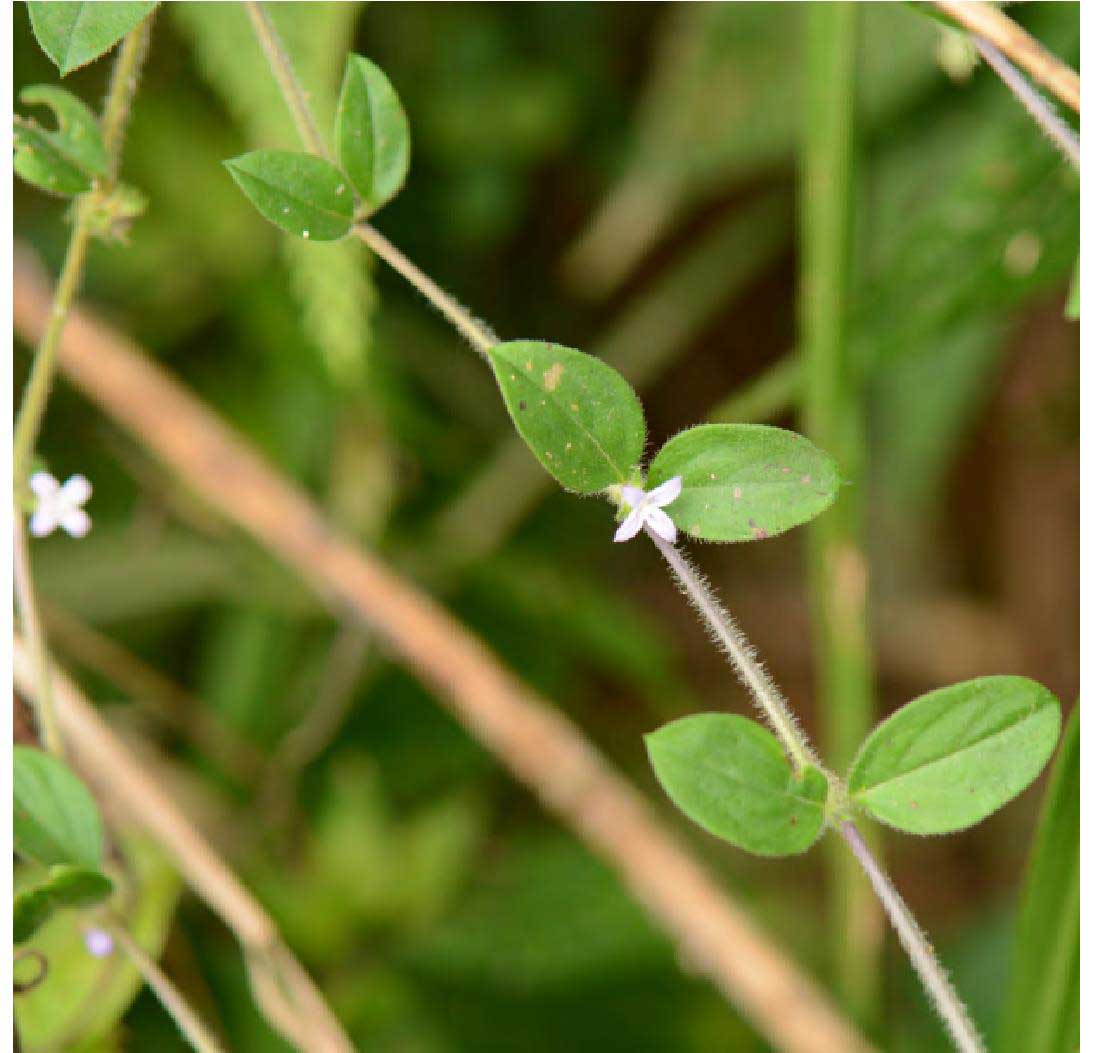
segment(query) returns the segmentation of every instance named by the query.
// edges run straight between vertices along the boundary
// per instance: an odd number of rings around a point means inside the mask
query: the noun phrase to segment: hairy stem
[[[957,995],[933,950],[895,887],[878,863],[854,824],[848,821],[839,823],[839,831],[867,876],[915,970],[960,1053],[984,1053],[985,1047],[964,1005]]]
[[[56,365],[57,348],[71,306],[81,283],[88,247],[92,235],[90,221],[95,197],[109,189],[117,176],[125,121],[128,115],[147,43],[148,19],[125,36],[118,53],[101,123],[102,136],[106,150],[108,176],[104,185],[95,188],[76,203],[73,227],[55,293],[49,324],[38,345],[15,425],[13,444],[13,482],[18,492],[22,490],[48,400]]]
[[[986,63],[991,67],[1028,113],[1043,133],[1079,172],[1080,166],[1080,146],[1079,137],[1054,111],[1052,107],[1035,88],[1028,84],[1022,75],[995,46],[979,35],[972,34],[971,39]]]
[[[124,951],[191,1047],[199,1053],[221,1053],[222,1048],[194,1010],[156,962],[136,942],[121,924],[114,924],[109,930],[114,940]]]
[[[857,23],[857,6],[849,2],[808,5],[805,44],[806,107],[799,191],[801,263],[800,315],[802,368],[800,392],[804,432],[835,458],[845,478],[861,485],[865,477],[866,448],[862,388],[848,353],[853,199]],[[813,656],[823,756],[839,771],[846,770],[874,720],[873,677],[867,615],[867,559],[863,543],[862,485],[844,488],[833,508],[806,528]],[[864,1022],[876,1016],[879,990],[877,962],[882,943],[883,923],[870,888],[849,856],[833,842],[827,844],[830,949],[839,987],[850,1008]]]
[[[674,545],[645,528],[648,535],[659,550],[680,586],[691,601],[709,629],[713,639],[728,658],[737,675],[781,742],[797,772],[817,762],[809,745],[798,727],[787,703],[772,679],[757,658],[755,650],[699,572],[687,560]]]
[[[264,6],[259,0],[244,0],[244,5],[252,21],[258,39],[284,98],[301,139],[310,152],[326,159],[330,159],[327,148],[321,136],[305,92],[296,75],[287,51],[275,26]]]
[[[409,259],[375,228],[365,223],[355,224],[354,232],[373,252],[403,277],[430,302],[477,352],[484,354],[498,342],[492,331],[472,315]]]

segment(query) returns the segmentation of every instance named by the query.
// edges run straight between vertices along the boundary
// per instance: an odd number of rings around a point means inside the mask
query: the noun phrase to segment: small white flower
[[[62,486],[54,476],[46,472],[35,472],[29,480],[30,488],[37,498],[36,508],[31,518],[29,528],[32,536],[41,537],[49,535],[60,525],[73,538],[83,538],[91,529],[91,519],[83,507],[92,494],[92,485],[83,475],[72,475]]]
[[[98,928],[88,928],[83,935],[86,948],[91,955],[97,958],[107,958],[114,950],[114,940],[110,933]]]
[[[621,542],[634,538],[645,525],[660,537],[671,543],[675,542],[677,533],[674,523],[662,509],[678,498],[682,489],[682,477],[676,476],[648,492],[636,487],[623,486],[620,493],[631,510],[615,532],[614,541]]]

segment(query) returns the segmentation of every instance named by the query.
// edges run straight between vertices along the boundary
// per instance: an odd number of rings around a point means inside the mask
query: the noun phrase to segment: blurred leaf
[[[23,89],[18,96],[24,104],[46,106],[52,111],[57,122],[57,131],[50,131],[16,115],[14,132],[15,144],[14,168],[17,174],[27,181],[45,190],[66,195],[74,195],[90,190],[93,177],[105,175],[107,161],[97,119],[79,98],[60,88],[49,85],[35,85]]]
[[[75,864],[97,867],[101,862],[103,850],[102,824],[96,803],[80,779],[59,759],[38,749],[16,744],[13,753],[14,848],[19,855],[46,865]]]
[[[942,834],[962,829],[982,820],[1024,790],[1039,774],[1055,747],[1061,723],[1058,701],[1040,684],[1022,677],[996,676],[980,678],[934,691],[915,699],[879,725],[868,737],[853,764],[848,782],[851,799],[878,819],[898,829],[917,834]]]
[[[1080,262],[1079,257],[1073,272],[1065,311],[1065,315],[1068,319],[1076,321],[1080,320],[1081,305]]]
[[[329,162],[315,156],[286,151],[262,150],[240,156],[225,162],[237,184],[265,218],[288,232],[304,238],[318,241],[337,240],[349,232],[353,211],[353,200],[343,174]]]
[[[1017,920],[1011,982],[1000,1037],[1000,1053],[1025,1053],[1032,1050],[1065,1051],[1080,1049],[1080,748],[1079,709],[1075,709],[1063,735],[1061,748],[1048,783],[1042,815],[1031,852],[1020,914]]]
[[[822,833],[828,786],[825,776],[811,765],[799,776],[793,771],[779,742],[769,731],[756,722],[735,714],[696,714],[673,722],[644,737],[651,763],[661,785],[678,809],[708,832],[747,851],[763,856],[784,856],[806,851]]]
[[[52,867],[47,880],[32,889],[22,891],[15,896],[13,915],[13,939],[16,944],[26,943],[56,910],[67,907],[77,908],[91,906],[108,898],[113,890],[113,882],[99,870],[85,867],[64,865]]]
[[[143,985],[139,973],[126,957],[118,953],[100,959],[89,954],[82,937],[86,922],[76,911],[57,912],[28,944],[49,960],[49,971],[40,985],[17,1000],[14,1013],[25,1049],[99,1050]],[[123,832],[119,845],[127,864],[126,899],[120,906],[132,937],[154,958],[158,958],[167,936],[179,891],[179,880],[171,862],[154,842]]]
[[[633,389],[613,368],[585,353],[558,345],[531,341],[516,341],[494,345],[487,353],[515,427],[544,467],[564,487],[579,493],[595,493],[615,484],[627,482],[644,449],[645,427],[642,408]]]
[[[405,180],[410,160],[410,134],[407,119],[397,94],[386,76],[374,63],[358,55],[348,57],[336,118],[337,152],[339,162],[370,212],[375,211],[398,193]]]
[[[682,476],[683,492],[666,509],[677,526],[694,537],[714,541],[753,541],[780,534],[817,516],[833,503],[841,482],[835,462],[805,438],[790,431],[762,425],[734,424],[710,424],[694,427],[675,436],[664,445],[651,463],[648,486],[655,487],[675,476]]]
[[[28,6],[34,34],[40,46],[58,68],[63,76],[99,57],[142,21],[156,6],[156,2],[115,2],[109,0],[97,2],[29,2]]]

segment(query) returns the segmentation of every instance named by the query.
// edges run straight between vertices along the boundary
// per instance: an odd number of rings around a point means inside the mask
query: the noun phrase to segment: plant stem
[[[499,341],[490,329],[474,317],[379,232],[369,224],[359,223],[353,228],[354,232],[370,249],[403,277],[430,302],[477,352],[485,354]]]
[[[758,707],[783,745],[798,774],[806,767],[818,763],[805,737],[799,729],[787,703],[772,679],[757,658],[755,650],[699,572],[674,545],[645,528],[648,535],[663,556],[679,585],[692,602],[708,627],[713,639],[724,652],[742,683],[746,686]]]
[[[114,924],[109,927],[110,934],[125,952],[192,1048],[200,1053],[221,1053],[221,1047],[197,1014],[190,1006],[176,987],[159,966],[133,939],[121,924]]]
[[[936,0],[935,5],[939,10],[973,34],[987,41],[1049,90],[1061,101],[1078,113],[1080,112],[1080,80],[1078,74],[1049,51],[1007,15],[991,4],[980,0]]]
[[[32,700],[40,738],[45,748],[57,756],[63,756],[63,741],[54,709],[49,659],[33,586],[25,519],[18,510],[14,517],[13,565],[14,588],[22,631],[28,642],[39,688]]]
[[[109,190],[115,180],[119,163],[124,126],[136,86],[139,68],[144,55],[149,23],[147,19],[125,36],[117,56],[101,123],[101,129],[107,156],[107,180],[77,201],[72,231],[56,289],[49,323],[37,348],[15,426],[13,444],[13,482],[18,492],[22,490],[48,400],[56,365],[57,348],[70,308],[81,283],[91,232],[90,221],[94,198]]]
[[[960,1053],[984,1053],[985,1047],[965,1007],[949,981],[932,948],[893,884],[881,868],[854,824],[843,820],[839,825],[839,831],[867,876],[909,958]]]
[[[1054,111],[1050,105],[1037,90],[1028,83],[1021,74],[996,47],[977,34],[972,34],[971,39],[984,60],[1013,94],[1043,133],[1079,172],[1080,166],[1080,144],[1078,136]]]
[[[848,356],[856,56],[858,11],[852,2],[807,5],[803,161],[800,176],[801,283],[800,296],[802,420],[805,434],[834,457],[846,479],[862,484],[866,457],[861,391]],[[846,770],[871,726],[873,715],[873,681],[867,619],[867,561],[863,548],[862,486],[847,487],[831,510],[808,526],[807,548],[815,677],[823,754],[838,772]],[[884,928],[870,888],[850,857],[833,842],[827,843],[831,951],[838,987],[850,1009],[862,1023],[875,1017],[879,990],[878,960]]]
[[[309,105],[307,96],[296,75],[286,49],[277,30],[263,4],[257,0],[244,0],[244,5],[251,19],[261,46],[283,95],[299,134],[307,149],[312,153],[329,160],[329,154]]]

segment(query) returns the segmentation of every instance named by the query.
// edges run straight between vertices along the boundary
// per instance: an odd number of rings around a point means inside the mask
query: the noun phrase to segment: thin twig
[[[115,941],[124,951],[193,1049],[201,1053],[221,1053],[222,1048],[196,1012],[187,1002],[179,990],[153,959],[139,946],[122,925],[113,923],[108,930]]]
[[[34,695],[33,704],[38,731],[42,743],[49,752],[59,756],[63,754],[63,742],[55,712],[50,674],[49,656],[39,614],[34,588],[24,516],[17,512],[13,519],[14,539],[13,543],[14,587],[21,629],[28,642],[40,688]]]
[[[73,382],[181,477],[192,489],[296,571],[344,617],[346,611],[372,625],[397,656],[444,700],[471,733],[621,876],[629,888],[676,943],[683,959],[710,977],[774,1047],[794,1053],[828,1053],[868,1049],[867,1043],[833,1007],[819,988],[688,853],[629,784],[616,773],[571,722],[503,668],[483,644],[438,605],[332,529],[312,503],[125,338],[81,312],[75,312],[62,342],[61,366]],[[24,334],[35,333],[44,323],[48,293],[17,254],[14,306],[16,328]]]
[[[898,937],[960,1053],[984,1053],[985,1047],[972,1021],[938,961],[930,944],[920,929],[899,893],[877,862],[854,824],[848,821],[839,823],[840,833],[867,875]]]
[[[1046,137],[1054,144],[1076,169],[1080,170],[1080,141],[1075,132],[1061,119],[1042,95],[1026,81],[1022,75],[995,46],[976,34],[972,34],[971,39],[982,57],[1014,95]]]
[[[352,1053],[354,1048],[305,971],[284,946],[274,922],[156,780],[146,772],[75,685],[56,666],[52,669],[58,717],[75,764],[103,797],[167,849],[185,882],[228,926],[242,946],[249,966],[261,971],[263,982],[254,982],[256,997],[266,1010],[265,998],[276,992],[281,1002],[267,1015],[292,1026],[279,1028],[288,1040],[311,1053]],[[13,654],[14,682],[21,693],[33,696],[38,686],[25,642],[16,637]]]
[[[995,6],[983,0],[935,0],[935,5],[945,14],[975,35],[987,41],[1076,112],[1080,113],[1080,78],[1076,72],[1050,52],[1024,29]]]

